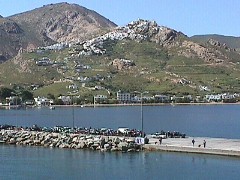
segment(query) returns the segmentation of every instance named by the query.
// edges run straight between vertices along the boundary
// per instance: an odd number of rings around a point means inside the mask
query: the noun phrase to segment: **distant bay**
[[[162,130],[167,131],[179,131],[187,134],[187,136],[215,137],[239,139],[240,137],[240,118],[239,120],[240,105],[234,104],[227,105],[223,104],[224,105],[179,105],[173,106],[169,105],[163,106],[144,106],[143,111],[144,131],[147,133],[151,133]],[[8,110],[0,110],[0,124],[8,124],[20,126],[31,126],[34,124],[51,127],[58,125],[72,127],[73,125],[80,127],[85,127],[100,128],[104,127],[116,129],[119,127],[127,127],[135,129],[141,129],[141,115],[140,106],[121,106],[117,107],[57,107],[54,111],[46,107],[40,108],[21,109],[17,110],[12,109]]]

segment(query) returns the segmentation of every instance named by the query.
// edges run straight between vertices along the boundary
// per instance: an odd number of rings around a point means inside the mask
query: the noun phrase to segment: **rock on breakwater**
[[[18,145],[31,146],[37,146],[63,148],[83,149],[87,149],[105,151],[115,151],[132,152],[136,152],[141,149],[140,145],[139,145],[134,142],[135,138],[133,137],[127,137],[105,136],[96,135],[80,134],[66,133],[44,132],[33,131],[19,130],[0,130],[0,142],[8,144]]]

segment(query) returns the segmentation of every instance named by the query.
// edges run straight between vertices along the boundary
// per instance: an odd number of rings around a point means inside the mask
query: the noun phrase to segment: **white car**
[[[155,133],[150,135],[151,138],[160,138],[160,137],[164,139],[168,138],[167,137],[166,134],[162,134],[157,132]]]
[[[125,127],[121,127],[120,129],[119,127],[117,131],[123,134],[127,134],[130,130],[130,129]]]

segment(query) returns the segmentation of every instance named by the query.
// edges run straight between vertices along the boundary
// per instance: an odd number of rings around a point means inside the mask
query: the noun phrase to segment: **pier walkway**
[[[147,150],[153,151],[157,150],[164,151],[181,152],[192,153],[211,154],[220,155],[232,156],[236,156],[240,157],[240,140],[236,139],[211,138],[207,137],[188,137],[184,138],[172,138],[162,139],[162,143],[160,146],[159,140],[154,138],[150,138],[149,143],[144,145],[144,148]],[[206,142],[206,146],[204,149],[203,143],[204,139]],[[195,142],[193,147],[192,140],[194,138]]]

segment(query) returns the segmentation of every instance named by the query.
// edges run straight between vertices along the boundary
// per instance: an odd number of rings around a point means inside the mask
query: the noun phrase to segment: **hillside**
[[[225,44],[231,48],[240,50],[240,37],[226,36],[214,34],[210,34],[212,35],[196,35],[191,37],[191,39],[200,43],[205,43],[210,39],[214,39],[218,41],[223,44],[225,43]]]
[[[24,30],[30,29],[33,33],[37,33],[37,35],[42,41],[46,41],[48,38],[56,42],[75,42],[79,40],[81,41],[87,39],[93,35],[100,32],[104,29],[112,28],[117,26],[114,23],[93,11],[78,5],[74,4],[63,3],[53,4],[48,5],[23,13],[8,17],[18,23]]]
[[[95,12],[78,5],[74,4],[63,3],[53,4],[48,5],[26,12],[18,14],[5,18],[0,18],[0,32],[1,34],[0,39],[1,45],[4,44],[0,48],[0,59],[5,60],[15,56],[20,49],[31,51],[36,48],[40,46],[44,46],[53,44],[57,42],[75,42],[80,41],[94,37],[97,34],[105,32],[116,26],[114,23]]]
[[[22,86],[29,89],[38,89],[34,91],[35,95],[46,95],[51,92],[56,96],[60,94],[67,94],[73,92],[79,94],[82,98],[89,97],[98,94],[114,94],[119,90],[130,92],[137,91],[148,91],[152,94],[188,94],[197,95],[209,93],[236,92],[240,92],[239,78],[240,74],[239,54],[231,48],[227,48],[221,44],[220,45],[214,41],[210,41],[204,45],[195,42],[182,33],[167,27],[159,26],[156,22],[139,19],[130,23],[126,26],[116,28],[110,32],[101,34],[92,39],[75,43],[73,43],[69,46],[56,50],[57,45],[40,49],[30,53],[25,52],[20,54],[12,60],[2,64],[0,67],[0,72],[1,85]],[[14,71],[14,75],[8,73]]]
[[[9,58],[14,56],[16,53],[21,47],[21,38],[24,36],[23,31],[15,22],[7,19],[1,18],[0,19],[0,45],[1,43],[0,50],[0,62],[4,61]]]

